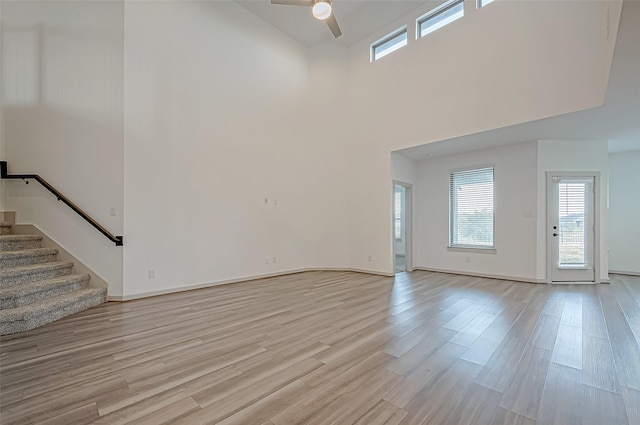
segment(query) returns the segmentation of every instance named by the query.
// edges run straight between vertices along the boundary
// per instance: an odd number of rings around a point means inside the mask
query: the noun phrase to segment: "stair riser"
[[[36,264],[39,264],[56,261],[57,254],[46,254],[44,255],[32,256],[16,257],[8,259],[0,259],[0,268],[7,268],[25,266]]]
[[[69,305],[59,308],[55,308],[50,310],[40,311],[30,317],[23,320],[7,321],[0,322],[0,335],[6,335],[30,330],[35,328],[98,305],[106,302],[106,290],[104,293],[83,298]]]
[[[12,251],[19,250],[41,248],[41,240],[19,240],[17,241],[4,241],[0,242],[0,251]]]
[[[5,299],[0,299],[0,308],[3,309],[15,308],[46,299],[81,289],[87,288],[89,279],[88,278],[83,280],[74,282],[65,282],[60,284],[54,285],[35,293],[27,294]]]
[[[54,278],[67,275],[71,273],[72,265],[69,266],[52,269],[39,270],[22,274],[4,277],[0,282],[0,286],[9,286],[26,283],[35,282],[41,280]]]
[[[10,233],[10,227],[2,226],[0,226],[0,235],[9,235]]]

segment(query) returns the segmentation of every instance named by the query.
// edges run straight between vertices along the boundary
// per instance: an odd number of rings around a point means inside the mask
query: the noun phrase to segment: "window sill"
[[[497,254],[497,250],[493,247],[482,247],[462,246],[448,246],[447,249],[448,251],[457,252],[470,252],[488,254]]]

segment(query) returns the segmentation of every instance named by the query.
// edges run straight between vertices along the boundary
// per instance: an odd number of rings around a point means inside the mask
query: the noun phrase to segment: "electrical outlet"
[[[273,264],[277,263],[277,258],[275,255],[272,259],[272,263],[275,263]]]
[[[269,264],[269,259],[270,258],[266,257],[264,259],[264,264]]]
[[[265,206],[269,204],[268,198],[266,196],[264,199],[264,204]]]
[[[148,272],[148,278],[155,278],[155,270],[151,269],[149,269]]]
[[[466,256],[465,258],[465,262],[469,263],[471,262],[471,258],[470,256]]]
[[[113,206],[109,208],[109,215],[112,216],[116,216],[116,207],[113,207]]]
[[[368,261],[371,262],[372,260],[372,256],[368,256]]]
[[[276,199],[274,199],[273,204],[275,206],[279,205],[278,204],[278,200]]]

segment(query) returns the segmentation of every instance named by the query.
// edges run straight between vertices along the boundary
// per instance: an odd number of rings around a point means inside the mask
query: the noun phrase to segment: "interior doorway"
[[[596,173],[556,173],[551,172],[547,173],[548,244],[547,249],[548,279],[552,283],[572,283],[579,282],[592,283],[596,281],[596,273],[598,262],[597,250],[598,232],[599,227],[596,220],[599,188]]]
[[[395,273],[408,272],[413,271],[412,262],[412,243],[411,239],[412,231],[412,184],[394,181],[393,188],[393,221],[392,225],[394,269]]]

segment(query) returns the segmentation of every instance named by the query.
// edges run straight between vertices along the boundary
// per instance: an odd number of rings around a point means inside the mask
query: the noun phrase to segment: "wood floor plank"
[[[508,305],[477,339],[471,345],[467,351],[463,356],[462,359],[481,365],[485,365],[501,344],[526,306],[527,305],[519,302],[513,302]]]
[[[334,411],[344,415],[351,413],[339,410],[342,406],[341,401],[349,400],[352,395],[357,396],[360,391],[365,390],[365,399],[370,405],[354,418],[354,422],[380,400],[387,389],[395,385],[401,380],[400,376],[384,368],[378,368],[390,358],[386,353],[377,352],[337,377],[318,386],[312,393],[292,404],[270,420],[276,425],[294,425],[303,423],[307,424],[327,418],[324,414]]]
[[[216,423],[254,404],[263,398],[285,387],[311,371],[319,367],[320,362],[312,358],[307,358],[296,363],[276,374],[271,375],[249,385],[242,381],[238,384],[231,384],[228,391],[221,388],[214,392],[198,393],[192,396],[202,408],[173,422],[176,425],[186,425],[210,423]]]
[[[417,368],[429,357],[441,347],[447,343],[456,332],[452,330],[439,327],[432,330],[429,334],[428,338],[424,338],[416,345],[401,356],[390,361],[387,368],[402,376],[408,376]]]
[[[459,405],[452,411],[447,419],[446,423],[454,423],[458,425],[465,425],[486,424],[490,423],[495,415],[503,394],[481,386],[477,384],[471,384]]]
[[[392,404],[384,400],[381,400],[370,409],[352,425],[398,425],[407,414],[407,412]]]
[[[620,394],[616,394],[596,388],[585,385],[583,385],[583,396],[581,414],[582,412],[582,425],[599,425],[603,424],[612,425],[629,425],[625,409],[624,400]]]
[[[151,413],[135,420],[135,425],[160,425],[171,424],[175,422],[176,418],[196,411],[200,409],[200,406],[190,397],[185,397],[172,403],[155,410]]]
[[[68,410],[59,415],[39,421],[39,424],[44,425],[65,425],[71,423],[90,423],[99,417],[99,413],[95,401],[74,409]]]
[[[500,407],[498,407],[495,416],[489,424],[492,425],[536,425],[536,421],[534,420],[510,411]]]
[[[640,424],[640,391],[624,387],[622,387],[621,390],[622,396],[623,398],[628,421],[630,425]]]
[[[602,308],[597,286],[588,286],[583,294],[583,317],[582,326],[584,335],[600,338],[608,339],[608,333]]]
[[[618,381],[621,385],[638,390],[640,390],[640,348],[636,339],[619,304],[613,294],[613,288],[602,289],[601,295],[602,305],[612,349],[617,375]]]
[[[613,292],[621,307],[626,317],[630,327],[636,336],[636,340],[640,340],[640,297],[637,296],[638,292],[637,285],[632,284],[631,282],[634,278],[630,276],[618,275],[614,275],[613,279],[617,282],[612,286]]]
[[[403,378],[387,370],[377,370],[371,372],[369,377],[357,391],[348,392],[334,402],[330,404],[320,411],[312,421],[308,422],[311,425],[326,425],[343,423],[350,424],[355,422],[382,400],[382,395],[386,392],[389,387],[394,385]]]
[[[431,425],[440,425],[449,423],[448,418],[454,414],[456,409],[464,399],[464,397],[480,370],[482,366],[462,360],[459,360],[437,381],[431,386],[424,389],[405,409],[408,413],[401,423],[403,425],[421,425],[427,423]]]
[[[47,393],[40,397],[35,397],[10,405],[3,409],[2,414],[3,424],[19,423],[23,423],[31,421],[35,422],[72,411],[92,403],[108,397],[115,392],[128,389],[127,385],[124,379],[118,376],[109,376],[104,378],[78,385],[74,389],[64,392],[62,397],[58,392],[54,392]]]
[[[416,397],[427,388],[436,382],[457,362],[461,355],[465,351],[465,347],[450,343],[446,343],[431,355],[423,359],[420,365],[409,374],[399,383],[385,394],[384,399],[395,405],[403,408],[409,405],[411,402],[416,401]]]
[[[496,319],[497,315],[492,313],[482,312],[472,321],[466,326],[459,331],[456,335],[451,338],[450,342],[466,347],[470,347]]]
[[[577,369],[582,369],[583,359],[583,353],[582,328],[566,324],[561,322],[559,326],[556,341],[554,345],[552,360],[553,362]]]
[[[498,348],[494,354],[489,360],[478,376],[475,382],[485,387],[499,392],[504,393],[516,372],[523,353],[528,343],[528,340],[512,334],[509,334]]]
[[[583,335],[583,383],[586,385],[615,393],[620,394],[620,390],[616,374],[615,363],[608,338],[606,339],[587,335]]]
[[[220,425],[241,425],[259,422],[266,420],[274,416],[284,409],[290,404],[299,398],[305,396],[314,389],[301,381],[297,380],[272,393],[221,421],[217,423]]]
[[[640,347],[637,334],[640,321],[640,277],[611,275],[611,285],[539,285],[421,271],[390,278],[350,272],[308,272],[120,303],[109,303],[21,334],[0,337],[0,412],[2,424],[194,424],[205,423],[283,425],[371,424],[492,425],[640,425]]]
[[[582,425],[582,399],[583,401],[582,371],[552,362],[550,364],[537,418],[537,423],[544,425]]]
[[[526,417],[537,419],[539,409],[552,355],[551,351],[529,345],[525,351],[521,359],[514,377],[505,391],[502,399],[500,405],[505,408]]]
[[[544,314],[541,314],[530,339],[530,344],[536,347],[551,350],[554,348],[560,324],[560,318]]]

